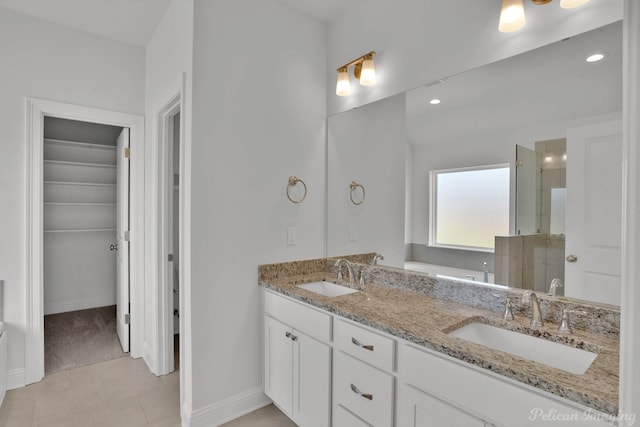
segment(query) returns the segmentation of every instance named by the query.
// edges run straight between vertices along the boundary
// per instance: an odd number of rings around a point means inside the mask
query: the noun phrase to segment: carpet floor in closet
[[[116,331],[116,305],[48,315],[44,317],[45,363],[45,376],[56,372],[94,364],[127,356],[122,350]]]

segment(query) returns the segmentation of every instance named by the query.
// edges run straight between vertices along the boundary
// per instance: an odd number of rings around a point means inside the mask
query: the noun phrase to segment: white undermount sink
[[[355,289],[325,281],[318,281],[309,283],[297,285],[297,287],[329,297],[333,297],[359,292],[357,289]]]
[[[448,335],[460,338],[498,350],[575,374],[584,374],[597,356],[597,353],[580,349],[513,331],[474,321],[451,332]]]

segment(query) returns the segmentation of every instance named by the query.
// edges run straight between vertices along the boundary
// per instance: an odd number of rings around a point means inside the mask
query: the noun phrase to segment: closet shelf
[[[108,164],[91,163],[77,162],[70,161],[48,160],[44,160],[44,164],[47,165],[47,164],[52,165],[75,166],[94,167],[103,168],[116,169],[116,165]]]
[[[107,150],[114,151],[118,148],[115,146],[113,146],[98,144],[89,143],[85,142],[69,141],[45,138],[44,143],[48,145],[61,145],[70,147],[87,148]]]
[[[100,187],[112,188],[116,188],[116,184],[97,183],[85,182],[79,182],[75,181],[71,182],[63,181],[44,181],[43,183],[46,185],[56,185],[77,186]]]
[[[93,232],[114,232],[117,230],[114,228],[87,228],[85,229],[44,229],[45,234],[46,233],[72,233]]]
[[[44,202],[44,206],[100,206],[115,207],[117,203],[107,202]]]

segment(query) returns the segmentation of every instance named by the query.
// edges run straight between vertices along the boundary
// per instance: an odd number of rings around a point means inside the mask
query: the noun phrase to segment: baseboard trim
[[[47,315],[94,308],[107,306],[116,305],[116,300],[112,297],[105,297],[101,298],[75,300],[53,303],[45,303],[44,308],[44,314]]]
[[[7,390],[11,390],[23,387],[26,385],[26,381],[25,370],[24,368],[12,369],[14,370],[7,371]]]
[[[233,396],[222,401],[211,404],[191,412],[190,414],[182,413],[183,427],[207,427],[218,426],[258,409],[268,405],[272,401],[263,393],[263,387],[257,387],[243,393]]]

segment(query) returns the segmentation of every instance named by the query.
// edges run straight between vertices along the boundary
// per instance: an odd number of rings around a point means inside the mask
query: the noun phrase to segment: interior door
[[[130,348],[129,279],[129,129],[124,127],[117,140],[117,189],[116,193],[117,213],[116,223],[117,245],[117,274],[116,278],[117,326],[117,334],[124,352],[129,352]]]
[[[568,130],[567,135],[567,190],[566,197],[565,296],[620,305],[622,193],[622,121],[616,120]]]

